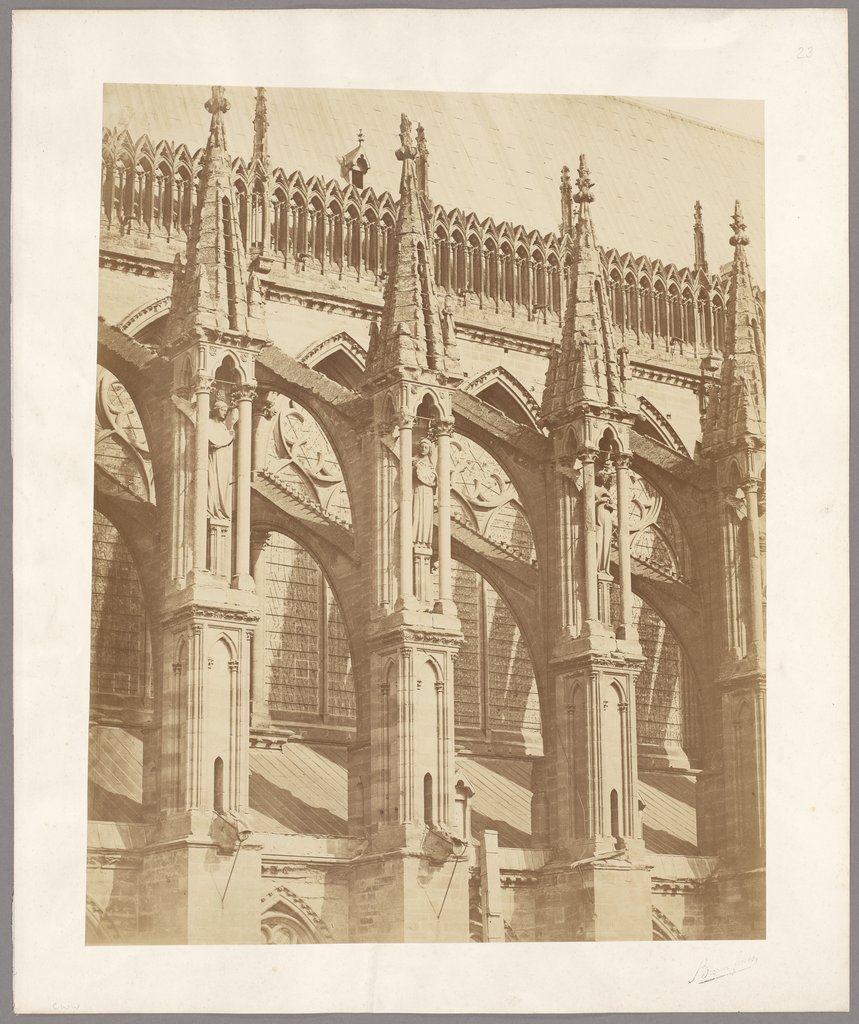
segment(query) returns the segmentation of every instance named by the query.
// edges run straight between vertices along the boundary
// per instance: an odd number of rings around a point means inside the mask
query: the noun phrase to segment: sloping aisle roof
[[[344,836],[348,834],[346,749],[329,745],[290,743],[280,748],[250,750],[249,820],[253,828],[262,833]],[[537,842],[531,831],[531,765],[526,761],[494,757],[462,756],[457,759],[457,771],[464,773],[474,791],[472,824],[474,835],[479,838],[488,827],[497,831],[502,848],[530,848]],[[139,731],[114,726],[92,725],[89,762],[89,822],[143,825],[144,818],[142,802],[142,741]],[[697,853],[694,784],[689,778],[642,772],[639,788],[646,807],[643,816],[645,844],[653,853],[690,856]]]
[[[560,219],[559,174],[565,163],[575,172],[579,153],[586,152],[598,200],[593,211],[599,244],[685,267],[693,263],[693,209],[696,199],[702,202],[709,265],[713,273],[732,258],[729,223],[735,199],[741,200],[751,240],[748,256],[756,283],[764,288],[764,158],[762,141],[624,98],[525,94],[484,94],[305,89],[268,89],[269,147],[274,167],[341,181],[339,158],[354,148],[360,128],[371,167],[364,183],[377,191],[398,194],[400,167],[395,157],[401,111],[425,126],[430,156],[430,190],[434,203],[547,233],[558,229]],[[209,86],[119,85],[105,87],[104,127],[127,129],[135,141],[146,132],[154,143],[162,139],[187,146],[192,153],[206,144],[209,118],[203,106],[209,95]],[[230,155],[250,160],[253,146],[254,89],[226,88],[232,108],[225,122]]]

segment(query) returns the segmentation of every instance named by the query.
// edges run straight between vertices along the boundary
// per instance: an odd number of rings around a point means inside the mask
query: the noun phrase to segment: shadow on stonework
[[[497,831],[499,847],[529,848],[535,845],[531,836],[506,822],[492,819],[474,810],[472,814],[472,831],[475,837],[479,838],[488,829]]]
[[[122,823],[142,823],[144,819],[142,803],[126,795],[112,791],[96,783],[90,781],[88,785],[88,821],[106,821]]]
[[[347,820],[339,817],[326,808],[312,806],[297,798],[293,793],[276,785],[259,773],[251,771],[249,783],[249,802],[252,809],[272,819],[282,825],[286,831],[303,834],[326,835],[346,835],[348,831]]]

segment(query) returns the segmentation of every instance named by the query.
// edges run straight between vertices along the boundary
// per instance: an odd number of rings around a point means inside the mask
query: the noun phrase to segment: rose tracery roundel
[[[351,522],[351,510],[342,470],[328,438],[313,416],[297,402],[284,396],[279,396],[275,401],[275,419],[272,432],[267,469],[306,498],[317,503],[327,512],[346,522]]]
[[[687,577],[690,573],[688,547],[678,520],[654,486],[630,469],[630,530],[631,554],[637,559],[673,576]]]
[[[143,426],[132,398],[122,383],[112,373],[98,366],[96,388],[95,457],[96,465],[102,471],[100,487],[123,498],[131,495],[146,502],[155,501],[154,480],[148,443]]]
[[[97,419],[102,429],[115,432],[140,452],[148,452],[148,445],[143,426],[133,401],[123,384],[109,372],[99,367],[97,381]]]
[[[457,434],[451,442],[452,486],[467,500],[468,504],[478,509],[488,509],[495,508],[516,496],[515,489],[503,469],[490,454],[473,442]]]
[[[512,552],[521,558],[530,561],[534,558],[534,546],[530,526],[525,515],[515,487],[502,467],[492,455],[478,444],[457,433],[451,441],[451,490],[452,516],[458,521]]]

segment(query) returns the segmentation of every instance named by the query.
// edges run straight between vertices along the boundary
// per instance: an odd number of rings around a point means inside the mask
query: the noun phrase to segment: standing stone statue
[[[413,541],[417,544],[429,546],[432,542],[433,524],[434,496],[437,480],[434,455],[434,445],[426,438],[422,438],[418,448],[419,455],[412,459],[414,476],[413,491]]]
[[[231,516],[231,492],[233,461],[233,449],[234,433],[232,428],[227,422],[229,407],[223,395],[218,395],[211,410],[208,435],[209,447],[208,482],[208,516],[214,520],[229,520]]]
[[[608,470],[604,470],[596,476],[595,487],[595,512],[596,526],[597,568],[598,572],[608,574],[610,570],[611,550],[614,505],[610,489],[611,475]]]

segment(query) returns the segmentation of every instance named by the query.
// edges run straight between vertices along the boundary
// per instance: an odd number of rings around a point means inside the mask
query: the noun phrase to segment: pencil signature
[[[688,982],[690,984],[696,983],[701,984],[714,981],[725,977],[734,975],[750,969],[756,965],[757,957],[753,955],[739,957],[729,965],[719,966],[713,966],[705,959],[700,962],[695,972]]]

